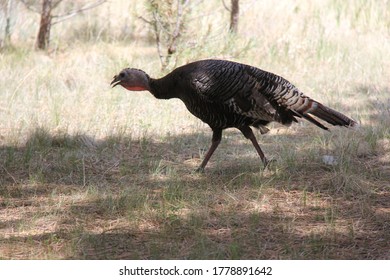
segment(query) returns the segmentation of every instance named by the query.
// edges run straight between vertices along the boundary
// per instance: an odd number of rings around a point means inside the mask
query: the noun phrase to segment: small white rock
[[[322,159],[324,164],[333,166],[338,164],[337,159],[336,157],[329,155],[324,155]]]

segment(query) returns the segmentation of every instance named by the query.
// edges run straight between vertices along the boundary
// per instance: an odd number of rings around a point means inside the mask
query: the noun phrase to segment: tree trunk
[[[11,14],[12,4],[12,0],[8,0],[7,2],[5,14],[6,20],[5,32],[4,37],[4,46],[6,46],[10,44],[11,40]]]
[[[11,44],[11,30],[13,6],[13,0],[5,0],[7,1],[2,1],[0,4],[2,6],[0,6],[2,14],[4,14],[5,22],[4,34],[0,34],[0,48],[5,47]],[[0,28],[2,27],[1,25]]]
[[[231,13],[230,26],[229,28],[230,32],[235,33],[237,33],[238,28],[239,12],[239,0],[231,0]]]
[[[43,0],[42,5],[41,18],[39,30],[37,40],[37,48],[44,50],[45,49],[49,46],[50,37],[50,33],[52,17],[51,15],[52,9],[52,0]]]

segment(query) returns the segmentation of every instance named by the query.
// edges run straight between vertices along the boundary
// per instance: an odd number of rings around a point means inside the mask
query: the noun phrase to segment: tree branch
[[[22,3],[23,3],[26,8],[31,11],[36,13],[40,13],[41,11],[37,9],[32,5],[26,2],[28,1],[25,0],[18,0]]]
[[[223,5],[227,11],[231,12],[231,10],[226,4],[224,0],[222,0]]]
[[[189,0],[184,1],[184,3],[183,4],[179,3],[182,1],[180,0],[178,0],[178,10],[176,20],[176,24],[175,29],[172,35],[174,40],[180,35],[180,31],[182,24],[182,19],[184,10],[188,4],[189,2]]]
[[[148,25],[154,34],[156,46],[162,69],[166,69],[169,64],[173,54],[176,53],[176,47],[178,39],[182,34],[182,31],[185,25],[185,16],[187,13],[189,5],[203,1],[204,0],[182,0],[170,1],[166,6],[162,6],[163,0],[148,1],[147,11],[149,12],[148,16],[139,15],[137,17]]]
[[[165,69],[166,65],[163,58],[161,46],[161,41],[159,32],[158,27],[159,20],[158,20],[157,16],[157,12],[154,11],[152,14],[153,14],[154,21],[152,22],[151,23],[154,29],[156,40],[156,44],[159,57],[160,61],[161,64],[163,69]]]
[[[87,4],[80,8],[76,10],[74,10],[62,15],[53,15],[53,18],[57,18],[57,20],[52,22],[52,25],[59,23],[68,19],[82,12],[96,7],[106,2],[108,0],[99,0],[93,3]],[[62,0],[58,1],[61,2]],[[58,4],[60,3],[55,3]]]
[[[64,0],[59,0],[53,4],[52,4],[51,8],[52,7],[51,9],[53,10],[54,9]]]
[[[182,3],[181,4],[181,0],[177,0],[177,5],[178,5],[177,9],[177,13],[175,25],[175,29],[174,29],[172,34],[170,34],[171,38],[170,42],[168,46],[168,56],[166,57],[167,63],[169,59],[169,55],[173,54],[176,50],[175,45],[177,39],[180,35],[180,33],[182,25],[184,11],[190,0],[186,0]]]
[[[137,17],[143,21],[148,24],[153,25],[153,22],[147,19],[142,16],[139,16]]]

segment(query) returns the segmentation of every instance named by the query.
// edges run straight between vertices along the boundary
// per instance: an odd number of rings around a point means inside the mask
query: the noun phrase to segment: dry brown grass
[[[210,9],[221,3],[209,1],[193,11],[195,15],[202,10],[215,11],[193,24],[201,43],[178,53],[178,64],[205,57],[222,57],[249,63],[285,76],[309,95],[359,120],[361,126],[359,130],[333,129],[329,134],[304,122],[286,129],[275,124],[269,134],[257,136],[268,157],[277,160],[264,172],[253,148],[236,130],[227,131],[205,174],[193,173],[209,144],[211,133],[206,126],[189,114],[181,102],[156,100],[147,93],[131,93],[109,87],[110,78],[124,66],[141,67],[155,76],[161,75],[154,46],[148,40],[147,32],[135,18],[127,19],[120,12],[127,9],[143,10],[140,3],[131,9],[125,0],[93,12],[102,16],[84,16],[53,30],[53,47],[49,53],[36,52],[25,46],[34,17],[24,10],[26,23],[20,25],[14,49],[0,52],[0,259],[346,259],[389,259],[390,245],[390,130],[390,56],[388,4],[366,0],[346,5],[345,1],[308,1],[298,4],[293,1],[243,1],[240,38],[227,38],[222,22],[228,18],[223,9]],[[121,33],[126,20],[138,36],[130,39]],[[337,158],[337,165],[328,165],[322,161],[325,154]],[[100,20],[104,18],[115,28],[110,32]],[[208,24],[212,27],[209,35],[206,31]]]

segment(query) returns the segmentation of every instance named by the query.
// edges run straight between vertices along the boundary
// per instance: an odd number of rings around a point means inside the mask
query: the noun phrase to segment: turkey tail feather
[[[316,116],[316,117],[333,125],[343,126],[348,127],[352,127],[357,126],[357,122],[341,113],[311,99],[305,105],[307,106],[302,106],[297,109],[293,110],[294,114],[307,120],[323,129],[328,130],[328,128],[319,122],[314,118],[310,115]],[[307,100],[310,98],[306,99]]]
[[[287,104],[291,106],[287,107],[292,111],[294,115],[298,116],[305,119],[323,129],[328,130],[328,128],[321,123],[316,119],[312,117],[314,116],[330,124],[335,125],[349,127],[357,126],[357,122],[349,118],[343,114],[320,103],[304,95],[298,91],[292,91],[292,96],[288,99]]]
[[[312,123],[325,130],[328,130],[328,128],[309,115],[307,114],[300,114],[299,112],[295,111],[293,111],[294,113],[300,117],[304,118]]]
[[[310,113],[319,118],[333,125],[349,127],[353,127],[357,125],[357,122],[341,113],[335,110],[318,103],[318,106],[311,112]]]

